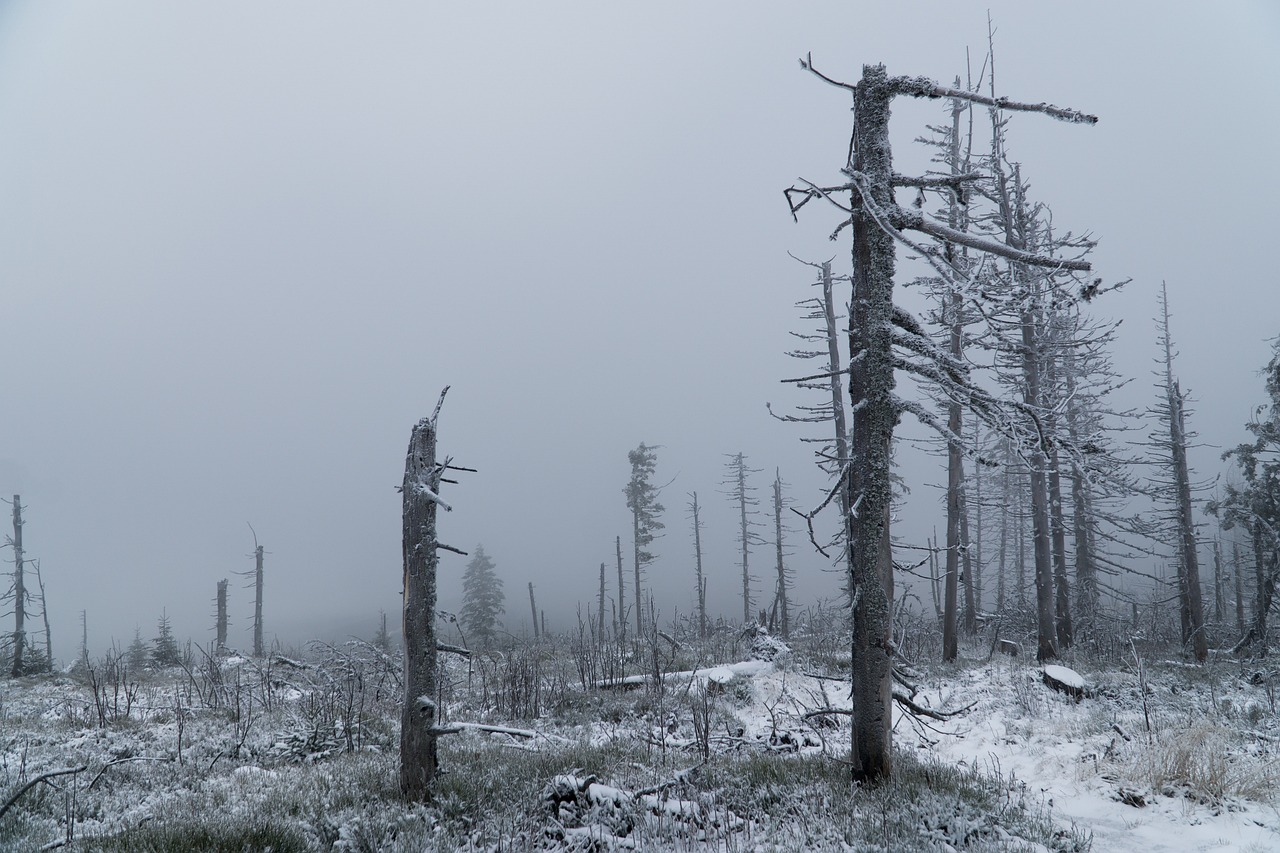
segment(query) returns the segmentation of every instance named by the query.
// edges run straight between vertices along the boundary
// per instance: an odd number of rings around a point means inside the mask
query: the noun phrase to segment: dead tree
[[[1042,112],[1064,120],[1093,123],[1094,117],[1041,104],[1025,104],[948,89],[922,77],[889,77],[883,66],[865,66],[858,84],[841,83],[818,73],[808,60],[802,66],[853,95],[855,120],[850,160],[843,171],[848,182],[832,188],[809,183],[786,191],[793,214],[813,198],[824,198],[839,206],[848,217],[839,228],[852,225],[853,287],[849,318],[849,394],[854,413],[849,465],[836,487],[846,491],[848,509],[844,519],[848,573],[853,607],[851,767],[854,779],[873,781],[891,773],[892,634],[893,568],[890,537],[890,454],[895,423],[905,411],[945,433],[945,428],[924,408],[901,399],[894,393],[896,369],[906,369],[954,392],[976,410],[998,422],[995,401],[968,382],[967,369],[941,350],[914,317],[893,303],[896,240],[935,263],[941,277],[956,280],[957,272],[946,270],[937,252],[922,248],[904,234],[908,230],[1027,264],[1087,271],[1084,261],[1048,257],[993,239],[960,232],[918,211],[899,208],[894,197],[894,185],[962,187],[963,181],[902,178],[893,171],[888,122],[894,96],[930,97],[953,97],[1004,109]],[[847,206],[834,198],[847,192],[850,200]]]
[[[747,477],[751,474],[759,473],[759,469],[752,469],[747,464],[745,455],[740,452],[735,454],[726,454],[726,478],[722,483],[730,488],[724,492],[737,507],[739,514],[739,530],[740,560],[742,583],[743,625],[752,622],[752,596],[749,558],[752,546],[765,542],[756,531],[760,523],[756,520],[758,500],[754,495],[755,488],[749,485]]]
[[[264,566],[264,548],[258,542],[254,528],[249,524],[255,543],[254,551],[255,567],[253,573],[253,586],[255,594],[255,603],[253,621],[253,655],[257,658],[265,657],[264,638],[263,612]]]
[[[703,572],[701,540],[701,531],[702,525],[697,493],[693,491],[689,505],[694,539],[695,573],[695,587],[698,615],[698,634],[700,638],[705,638],[707,634],[706,595],[707,587]]]
[[[39,559],[33,561],[34,568],[39,591],[40,613],[43,624],[45,638],[44,659],[44,671],[51,673],[53,669],[53,661],[51,641],[51,632],[48,614],[46,596]]]
[[[789,601],[790,571],[785,567],[784,554],[784,539],[783,510],[786,504],[783,494],[783,482],[780,477],[780,471],[776,470],[773,485],[773,507],[775,538],[776,572],[776,586],[773,609],[776,619],[771,613],[770,626],[777,624],[783,637],[789,637]]]
[[[228,621],[227,598],[228,579],[222,579],[217,582],[216,589],[215,647],[220,654],[226,650]]]
[[[822,295],[797,302],[797,307],[807,312],[803,319],[817,321],[817,328],[809,332],[791,333],[808,347],[788,351],[787,355],[800,359],[823,360],[825,371],[819,374],[782,381],[820,392],[823,398],[821,404],[800,406],[798,415],[778,415],[768,406],[769,413],[778,419],[789,422],[828,424],[833,431],[825,436],[800,440],[822,445],[815,453],[821,468],[837,481],[845,475],[849,464],[848,414],[844,399],[842,380],[846,372],[841,352],[838,321],[843,317],[836,312],[834,289],[837,278],[833,276],[831,261],[818,264],[800,261],[819,270],[818,280],[813,285],[821,287]],[[805,518],[811,541],[826,556],[826,549],[818,543],[813,527],[814,513],[804,513],[793,507],[793,512]],[[847,516],[844,489],[836,488],[833,492],[840,518]],[[827,547],[844,547],[844,530],[842,525]],[[845,595],[851,596],[846,577]]]
[[[443,477],[447,470],[471,470],[452,467],[450,458],[437,463],[437,419],[449,386],[444,387],[431,417],[421,419],[412,431],[406,459],[402,493],[404,692],[401,722],[399,782],[402,793],[411,801],[424,802],[429,799],[438,767],[437,738],[449,730],[440,725],[438,706],[436,619],[438,550],[462,552],[437,540],[437,509],[452,510],[440,495],[442,483],[453,482]]]
[[[1185,397],[1172,371],[1174,353],[1170,331],[1167,291],[1162,282],[1160,328],[1161,344],[1164,354],[1163,362],[1164,400],[1156,410],[1168,431],[1168,453],[1169,499],[1177,544],[1180,620],[1183,626],[1183,643],[1191,645],[1195,659],[1200,662],[1207,660],[1208,646],[1204,619],[1196,534],[1193,516],[1192,488],[1186,450],[1189,442],[1185,419]]]
[[[24,580],[24,558],[22,534],[23,524],[21,510],[20,495],[14,494],[12,504],[13,535],[10,541],[14,554],[13,591],[15,628],[12,637],[12,663],[11,676],[17,678],[25,673],[24,653],[26,642],[25,615],[27,596]]]
[[[605,576],[606,574],[606,565],[603,561],[600,565],[599,576],[598,608],[597,611],[597,642],[603,642],[605,634],[605,622],[604,618],[605,610],[606,588]]]
[[[82,640],[79,657],[79,663],[82,669],[87,670],[89,666],[88,635],[87,634],[87,610],[81,610],[82,636]]]
[[[532,582],[528,582],[528,590],[531,610],[532,628],[535,641],[540,637],[539,628],[539,624],[538,613],[535,600],[534,590],[534,586]]]
[[[620,536],[616,536],[615,540],[617,575],[618,580],[617,607],[615,614],[615,634],[619,643],[625,642],[625,637],[627,616],[625,606],[625,580],[623,558],[622,554]]]

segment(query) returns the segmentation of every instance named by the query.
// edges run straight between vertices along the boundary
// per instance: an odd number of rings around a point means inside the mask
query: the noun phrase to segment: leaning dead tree
[[[917,231],[945,244],[959,245],[1029,265],[1088,271],[1084,261],[1050,257],[977,234],[961,232],[913,208],[899,207],[894,196],[895,185],[960,193],[976,176],[909,178],[894,173],[889,135],[890,108],[894,96],[954,98],[1009,110],[1040,112],[1071,122],[1095,123],[1092,116],[1043,104],[1025,104],[945,87],[923,77],[889,77],[883,66],[866,65],[857,84],[839,82],[820,73],[806,59],[801,66],[852,95],[855,115],[852,145],[841,185],[822,187],[806,181],[785,191],[793,214],[814,198],[827,199],[846,215],[836,232],[852,226],[853,289],[849,315],[849,391],[853,417],[849,462],[841,473],[835,489],[845,491],[844,539],[853,613],[851,767],[854,779],[870,781],[886,777],[891,773],[892,634],[893,566],[890,539],[890,457],[894,428],[900,416],[907,411],[954,442],[961,441],[923,407],[894,394],[896,370],[905,370],[957,397],[991,424],[1006,425],[998,402],[971,383],[968,368],[939,347],[914,316],[894,304],[895,243],[903,243],[970,298],[977,295],[963,272],[947,265],[941,250],[916,243],[906,232]]]
[[[404,700],[401,714],[400,763],[399,781],[402,793],[412,801],[427,802],[438,768],[437,737],[459,729],[440,726],[438,713],[437,646],[434,623],[436,616],[438,550],[446,550],[461,554],[466,552],[437,541],[437,510],[453,508],[440,497],[441,484],[456,482],[443,476],[449,470],[472,470],[453,466],[447,456],[442,463],[436,460],[438,416],[449,386],[444,387],[431,417],[420,420],[411,433],[402,485],[403,567]]]

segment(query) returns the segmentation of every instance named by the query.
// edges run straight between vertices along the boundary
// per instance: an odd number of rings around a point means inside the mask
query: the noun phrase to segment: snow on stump
[[[1013,657],[1018,657],[1020,648],[1018,643],[1010,640],[1002,639],[997,641],[997,650],[1001,653]]]
[[[1084,679],[1080,674],[1069,668],[1058,665],[1044,665],[1042,669],[1042,677],[1045,684],[1051,688],[1074,698],[1077,702],[1084,698],[1086,692]]]

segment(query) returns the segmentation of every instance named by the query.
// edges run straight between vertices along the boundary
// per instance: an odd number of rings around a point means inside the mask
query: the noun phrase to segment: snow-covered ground
[[[895,744],[908,786],[890,794],[840,788],[849,727],[838,711],[849,707],[848,682],[770,640],[749,659],[664,673],[661,693],[632,677],[592,691],[573,684],[566,649],[545,645],[533,669],[544,690],[536,718],[503,712],[522,700],[507,672],[530,661],[497,654],[473,666],[451,660],[451,720],[483,723],[445,741],[440,799],[431,807],[405,805],[396,797],[396,687],[393,663],[362,646],[265,664],[239,659],[223,660],[218,671],[160,672],[104,690],[69,675],[0,682],[0,795],[7,799],[32,779],[54,770],[86,768],[26,792],[0,821],[0,849],[34,849],[61,841],[67,849],[154,849],[116,842],[175,826],[196,825],[203,832],[284,850],[550,849],[911,850],[1280,851],[1280,764],[1274,750],[1280,733],[1268,671],[1231,661],[1195,667],[1171,661],[1101,668],[1080,661],[1052,674],[1070,685],[1078,671],[1086,695],[1080,700],[1049,688],[1033,661],[972,653],[969,661],[908,673],[903,689],[920,706],[956,715],[936,720],[895,712]],[[882,821],[884,841],[861,824]]]

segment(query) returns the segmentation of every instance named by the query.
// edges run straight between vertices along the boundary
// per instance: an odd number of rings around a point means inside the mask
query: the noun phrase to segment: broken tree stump
[[[1084,698],[1086,694],[1084,678],[1072,669],[1058,665],[1045,665],[1042,669],[1042,678],[1045,684],[1056,691],[1063,693],[1074,698],[1077,702]]]

